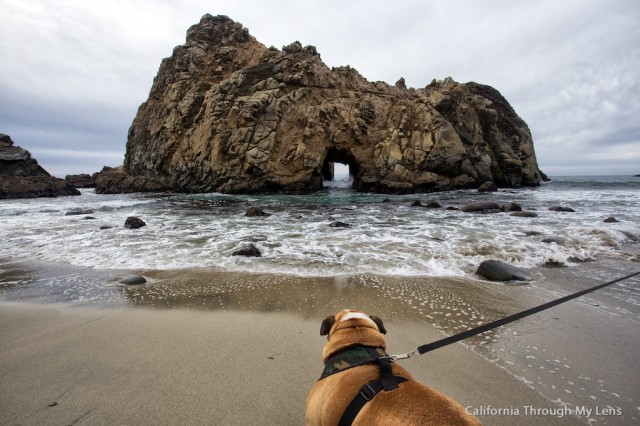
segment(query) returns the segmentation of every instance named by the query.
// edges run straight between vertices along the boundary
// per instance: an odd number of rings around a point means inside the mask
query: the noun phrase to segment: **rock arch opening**
[[[322,169],[323,187],[354,187],[356,179],[358,175],[358,165],[353,155],[347,149],[342,149],[330,148],[327,153],[323,162]]]

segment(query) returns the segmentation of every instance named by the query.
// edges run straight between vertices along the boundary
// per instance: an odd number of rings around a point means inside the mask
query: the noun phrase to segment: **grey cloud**
[[[496,87],[531,127],[541,169],[549,173],[592,171],[597,167],[603,174],[621,169],[627,149],[631,154],[640,142],[640,83],[637,71],[640,67],[640,3],[632,0],[611,1],[547,0],[526,3],[501,0],[446,2],[397,0],[307,2],[283,0],[275,7],[272,2],[254,1],[243,2],[194,0],[178,4],[168,1],[115,2],[111,1],[67,3],[35,0],[0,4],[0,11],[12,17],[0,27],[0,131],[11,134],[16,142],[35,152],[42,150],[41,164],[62,169],[65,150],[83,151],[81,158],[69,158],[68,169],[78,168],[76,161],[86,165],[92,151],[96,159],[121,157],[125,147],[126,133],[140,103],[145,100],[161,59],[170,55],[174,46],[183,43],[186,30],[205,13],[224,14],[245,25],[259,41],[279,48],[295,40],[315,45],[328,66],[351,65],[367,79],[393,83],[402,75],[410,86],[423,87],[433,79],[450,76],[459,81],[475,81]],[[597,155],[605,160],[593,163],[588,155]],[[603,156],[609,146],[612,154]]]

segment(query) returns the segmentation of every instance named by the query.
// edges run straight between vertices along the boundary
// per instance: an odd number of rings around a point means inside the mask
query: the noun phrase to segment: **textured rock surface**
[[[260,250],[252,243],[250,243],[250,244],[244,247],[233,252],[232,251],[232,256],[236,256],[257,257],[261,257],[262,255]]]
[[[94,188],[96,179],[99,173],[95,173],[92,175],[87,174],[83,174],[69,175],[65,176],[65,181],[70,184],[78,188]]]
[[[142,220],[136,217],[127,217],[125,221],[125,228],[132,229],[137,229],[146,226],[146,223]]]
[[[393,86],[380,82],[369,82],[349,66],[330,69],[322,61],[315,48],[295,42],[280,50],[263,46],[241,25],[224,16],[205,15],[198,24],[188,30],[185,44],[175,48],[171,57],[163,60],[147,101],[141,105],[129,131],[124,166],[101,173],[96,182],[98,192],[178,190],[189,192],[307,192],[322,189],[323,176],[331,176],[333,162],[348,164],[357,190],[383,192],[415,192],[474,187],[491,180],[501,187],[535,186],[545,178],[538,168],[529,129],[497,90],[475,83],[458,84],[449,78],[420,89],[407,88],[402,78]]]
[[[24,198],[51,197],[69,195],[80,195],[79,191],[72,185],[61,179],[52,176],[38,164],[28,151],[15,145],[8,135],[0,134],[0,199],[7,198]]]

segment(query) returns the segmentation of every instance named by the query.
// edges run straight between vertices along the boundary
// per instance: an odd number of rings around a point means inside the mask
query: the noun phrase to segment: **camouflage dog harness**
[[[404,377],[393,375],[391,365],[391,360],[382,348],[377,348],[359,345],[344,350],[336,354],[327,361],[319,381],[333,374],[341,372],[354,367],[371,363],[379,364],[380,372],[380,378],[372,382],[365,384],[351,402],[340,419],[339,426],[347,426],[351,425],[362,408],[381,391],[391,391],[398,388],[399,384],[408,380]]]
[[[342,351],[336,354],[327,361],[324,369],[320,378],[320,380],[330,375],[358,366],[376,362],[382,357],[386,357],[388,356],[382,348],[376,348],[367,346],[357,345]]]

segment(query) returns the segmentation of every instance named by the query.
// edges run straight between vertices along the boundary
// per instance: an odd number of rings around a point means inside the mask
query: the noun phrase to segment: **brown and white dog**
[[[459,403],[433,389],[418,383],[404,368],[392,363],[392,373],[409,380],[399,384],[399,388],[389,391],[381,391],[362,408],[352,424],[372,426],[379,425],[391,426],[398,425],[477,425],[481,424],[477,418],[469,415]],[[379,379],[380,369],[376,363],[369,363],[340,371],[323,378],[315,383],[308,395],[306,409],[306,425],[337,426],[343,414],[351,402],[365,385]],[[323,359],[325,363],[352,347],[362,346],[386,350],[386,344],[383,335],[386,331],[380,318],[369,316],[362,312],[353,310],[342,310],[337,315],[326,317],[321,326],[321,335],[328,335],[328,341],[323,350]]]

